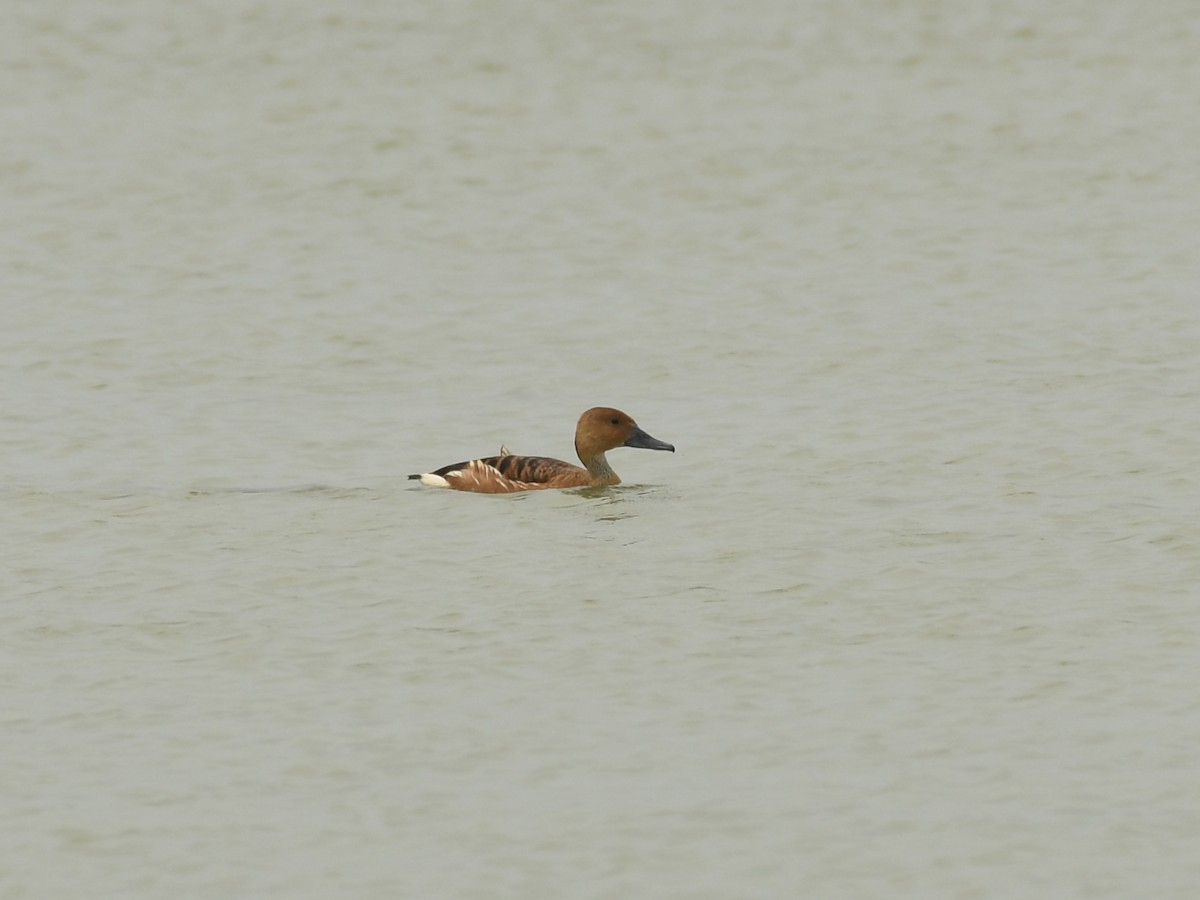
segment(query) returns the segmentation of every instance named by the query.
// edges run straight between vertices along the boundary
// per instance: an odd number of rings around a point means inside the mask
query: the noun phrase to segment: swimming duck
[[[583,412],[576,427],[575,445],[582,467],[558,459],[510,454],[502,444],[500,456],[476,459],[446,466],[431,473],[409,475],[409,479],[418,479],[425,485],[477,492],[504,493],[531,490],[619,485],[620,479],[607,462],[605,452],[622,446],[675,452],[674,446],[654,438],[642,430],[628,414],[612,408],[596,407]]]

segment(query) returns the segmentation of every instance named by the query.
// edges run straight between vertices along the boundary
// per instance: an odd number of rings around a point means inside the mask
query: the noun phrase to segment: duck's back
[[[460,490],[490,493],[504,493],[531,490],[591,486],[592,479],[587,470],[567,462],[549,457],[524,456],[512,454],[471,460],[442,467],[429,475],[444,480],[446,486]],[[428,476],[410,476],[424,481]]]

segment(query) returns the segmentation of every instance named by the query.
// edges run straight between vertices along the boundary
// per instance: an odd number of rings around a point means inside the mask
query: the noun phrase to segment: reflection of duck
[[[674,452],[674,446],[654,438],[642,430],[630,416],[616,409],[597,407],[584,412],[578,421],[575,439],[576,451],[584,467],[553,458],[513,455],[503,445],[499,456],[476,459],[443,467],[431,473],[410,475],[410,479],[418,479],[425,485],[475,492],[504,493],[531,490],[617,485],[621,480],[605,459],[606,451],[623,446]]]

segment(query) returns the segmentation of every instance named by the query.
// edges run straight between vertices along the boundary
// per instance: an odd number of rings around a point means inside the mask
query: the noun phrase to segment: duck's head
[[[576,435],[576,449],[581,460],[587,465],[589,460],[611,449],[622,446],[675,452],[673,445],[654,438],[641,429],[629,415],[619,410],[605,407],[595,407],[584,412],[578,421]]]

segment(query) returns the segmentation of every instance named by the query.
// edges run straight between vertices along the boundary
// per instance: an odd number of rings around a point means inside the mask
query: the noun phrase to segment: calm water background
[[[12,4],[0,35],[0,417],[0,825],[0,893],[6,898],[110,897],[717,898],[770,897],[1193,897],[1200,882],[1200,548],[1197,416],[1200,393],[1200,26],[1193,3],[1062,2],[529,2],[177,3],[58,0]],[[610,458],[627,483],[611,492],[482,497],[416,488],[404,475],[499,448],[569,457],[576,415],[595,403],[623,407],[678,454],[618,450]]]

